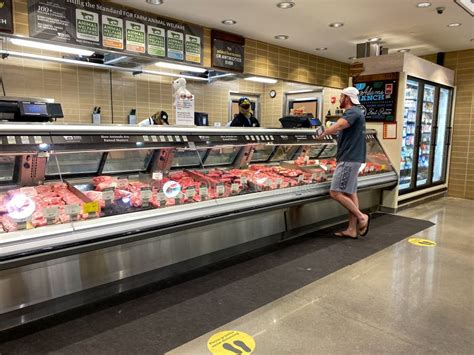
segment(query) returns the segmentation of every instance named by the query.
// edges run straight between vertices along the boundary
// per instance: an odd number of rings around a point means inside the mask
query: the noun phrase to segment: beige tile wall
[[[449,184],[449,196],[474,199],[474,49],[462,51],[452,52],[445,53],[445,66],[451,69],[455,70],[455,83],[457,88],[454,117],[451,162]],[[424,56],[425,60],[426,59],[436,62],[436,55]]]

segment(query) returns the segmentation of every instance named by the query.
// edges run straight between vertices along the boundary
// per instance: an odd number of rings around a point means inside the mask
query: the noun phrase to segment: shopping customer
[[[251,103],[249,99],[245,97],[241,97],[238,102],[239,108],[239,113],[231,122],[230,127],[260,127],[259,121],[257,119],[253,114],[251,110]]]
[[[340,97],[340,107],[345,110],[343,117],[338,120],[335,124],[325,130],[320,136],[338,134],[338,150],[336,156],[337,165],[332,179],[330,191],[330,196],[348,210],[349,214],[349,223],[347,229],[334,235],[341,237],[357,238],[359,236],[364,236],[368,233],[370,221],[370,215],[364,214],[359,210],[359,206],[357,192],[357,183],[358,173],[361,166],[365,162],[366,156],[365,127],[365,118],[361,109],[356,105],[360,105],[358,97],[359,91],[353,87],[348,87],[343,90]]]

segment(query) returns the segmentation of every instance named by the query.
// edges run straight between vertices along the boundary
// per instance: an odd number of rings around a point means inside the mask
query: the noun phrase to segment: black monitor
[[[48,103],[47,105],[49,114],[51,118],[55,119],[58,118],[63,118],[64,116],[62,109],[61,104],[57,103]]]
[[[195,125],[198,126],[209,126],[209,124],[208,113],[202,112],[195,112],[194,116],[195,120]]]

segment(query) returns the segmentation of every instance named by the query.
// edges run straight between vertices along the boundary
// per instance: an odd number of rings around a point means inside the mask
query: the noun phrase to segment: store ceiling
[[[452,0],[431,0],[432,6],[427,8],[417,8],[416,4],[423,0],[292,0],[297,4],[293,8],[284,10],[276,7],[279,0],[165,0],[163,5],[150,5],[144,0],[115,0],[113,2],[165,16],[183,20],[209,27],[236,33],[246,37],[346,62],[351,62],[347,58],[355,55],[356,44],[373,37],[381,37],[384,46],[388,47],[391,53],[407,47],[414,54],[419,55],[474,48],[474,18]],[[341,22],[345,25],[340,28],[332,28],[327,25],[334,22]],[[227,18],[238,22],[231,26],[220,23]],[[274,35],[289,35],[289,40],[275,40]],[[459,27],[451,28],[446,25],[457,22],[463,24]],[[436,7],[446,7],[442,15],[437,13]],[[315,51],[319,47],[327,47],[328,51]]]

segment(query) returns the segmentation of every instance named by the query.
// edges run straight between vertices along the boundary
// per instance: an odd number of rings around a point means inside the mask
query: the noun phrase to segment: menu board
[[[0,1],[0,32],[13,33],[13,13],[12,0],[4,0]]]
[[[230,70],[238,72],[243,72],[244,66],[244,48],[245,40],[243,37],[219,31],[213,30],[212,33],[212,66],[218,68]]]
[[[154,57],[164,57],[174,60],[202,64],[203,42],[203,31],[202,27],[160,17],[148,13],[103,1],[63,0],[28,0],[28,9],[30,37],[96,48],[101,48],[127,52]]]
[[[381,74],[365,76],[360,76],[354,79],[354,85],[359,91],[359,98],[362,108],[365,113],[366,121],[371,122],[394,122],[396,119],[396,112],[398,89],[399,73],[389,73],[387,74]]]

